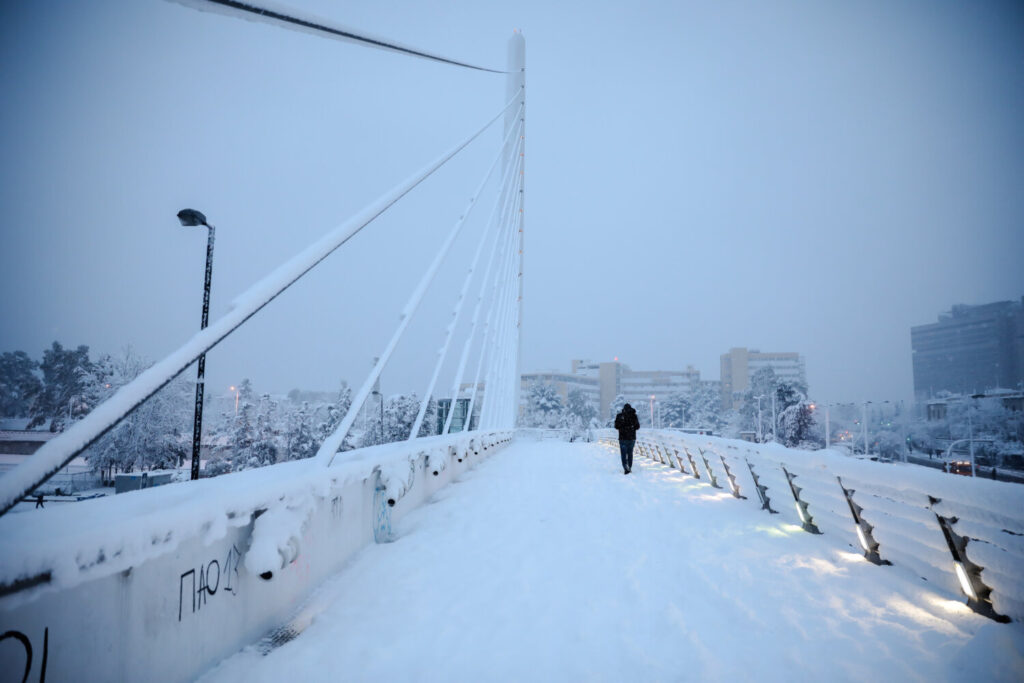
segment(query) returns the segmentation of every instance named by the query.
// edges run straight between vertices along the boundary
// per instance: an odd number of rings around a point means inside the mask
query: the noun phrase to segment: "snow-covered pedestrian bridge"
[[[623,476],[614,443],[573,443],[473,432],[351,451],[327,468],[314,461],[301,461],[0,519],[0,671],[6,677],[113,680],[275,680],[286,674],[306,680],[366,680],[389,674],[401,680],[632,680],[758,678],[840,679],[1019,680],[1024,667],[1022,618],[1024,489],[1014,484],[955,477],[931,470],[661,431],[643,434],[632,474]]]
[[[759,511],[758,506],[660,463],[638,458],[633,474],[624,477],[615,452],[595,444],[519,441],[476,466],[394,527],[394,542],[374,545],[361,552],[306,603],[295,620],[304,631],[289,642],[272,649],[254,644],[208,673],[204,680],[406,680],[714,680],[758,678],[796,680],[925,680],[1013,678],[1024,672],[1024,639],[1019,625],[1004,626],[974,613],[952,595],[903,568],[874,566],[837,534],[811,535],[789,519]]]

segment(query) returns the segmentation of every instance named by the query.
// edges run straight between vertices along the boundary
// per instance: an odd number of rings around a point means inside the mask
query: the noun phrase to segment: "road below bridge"
[[[972,613],[955,596],[938,592],[904,568],[874,566],[834,535],[813,536],[758,507],[662,465],[638,459],[632,474],[623,476],[616,453],[595,444],[517,441],[473,469],[395,526],[396,541],[363,550],[303,606],[292,623],[298,635],[278,647],[255,643],[206,674],[205,681],[300,680],[593,680],[597,681],[765,679],[770,680],[1020,680],[1024,671],[1024,631],[1020,624],[1000,625]]]

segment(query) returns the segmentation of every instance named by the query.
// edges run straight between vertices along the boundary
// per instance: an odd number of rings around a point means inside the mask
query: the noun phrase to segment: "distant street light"
[[[193,209],[183,209],[176,214],[181,224],[186,227],[205,226],[208,232],[201,329],[206,329],[208,322],[209,303],[212,273],[212,264],[215,235],[215,227],[208,224],[206,217],[200,212]],[[191,469],[191,479],[196,481],[199,477],[201,436],[202,426],[202,412],[204,392],[205,352],[198,357],[198,367],[195,406],[193,442]],[[237,396],[236,398],[236,415],[237,413]]]
[[[763,443],[762,426],[762,416],[761,405],[760,401],[765,398],[764,394],[759,396],[755,397],[758,402],[758,411],[757,434],[757,443]]]
[[[233,386],[228,387],[235,395],[235,415],[237,416],[238,412],[239,398],[240,393],[237,387]]]
[[[872,401],[865,401],[863,404],[863,424],[862,424],[864,444],[864,450],[865,456],[869,455],[868,435],[867,424],[868,413],[867,412],[867,407]]]

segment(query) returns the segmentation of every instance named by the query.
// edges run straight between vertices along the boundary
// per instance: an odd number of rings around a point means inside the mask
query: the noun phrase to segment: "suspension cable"
[[[458,399],[459,391],[472,343],[478,329],[480,311],[493,274],[496,282],[499,273],[493,267],[496,255],[503,242],[508,240],[505,236],[506,218],[511,203],[515,196],[515,185],[503,187],[503,196],[502,209],[496,222],[497,228],[495,239],[489,255],[484,277],[481,282],[472,319],[471,329],[464,345],[455,377],[453,382],[451,394],[454,400]],[[448,435],[454,415],[454,408],[448,414],[441,433]],[[475,388],[470,400],[467,415],[467,429],[472,416],[472,410],[475,400]],[[514,171],[520,167],[519,157],[513,157],[514,165],[512,178],[519,177]],[[485,347],[481,346],[481,355]]]
[[[495,321],[493,326],[488,331],[489,338],[493,343],[485,345],[484,351],[489,359],[495,359],[489,362],[485,382],[486,387],[480,423],[492,424],[497,421],[493,418],[497,403],[498,387],[502,384],[501,373],[502,343],[506,329],[505,321],[512,259],[510,254],[514,239],[514,223],[511,219],[507,222],[509,226],[507,242],[508,249],[503,250],[504,260],[493,287],[492,311]],[[513,209],[517,204],[513,204]]]
[[[0,515],[5,514],[24,496],[51,477],[115,426],[127,415],[183,372],[200,356],[215,346],[379,216],[483,133],[519,99],[518,91],[496,115],[474,133],[342,224],[281,265],[237,298],[227,313],[117,391],[114,395],[70,428],[46,443],[31,456],[0,478]]]
[[[458,296],[451,319],[446,327],[444,341],[438,355],[432,375],[421,401],[417,415],[408,437],[408,441],[417,437],[442,367],[446,359],[452,338],[459,321],[466,295],[471,283],[488,236],[487,227],[491,224],[503,194],[499,192],[495,199],[489,217],[485,223],[472,259]],[[514,164],[515,157],[506,160],[501,179],[501,187],[504,187],[509,177],[509,166]],[[514,133],[519,126],[515,126],[509,134]],[[502,153],[499,157],[506,155]]]
[[[336,24],[332,25],[324,20],[310,16],[300,17],[294,10],[278,5],[275,10],[270,7],[271,3],[265,2],[260,5],[250,2],[243,2],[239,0],[170,0],[173,2],[195,8],[201,11],[211,11],[252,21],[260,21],[280,27],[344,41],[361,43],[375,47],[452,65],[493,73],[505,74],[510,72],[480,66],[447,58],[443,56],[383,39]]]
[[[384,350],[353,400],[346,415],[333,433],[325,439],[315,457],[326,466],[330,466],[355,420],[359,411],[368,397],[373,385],[379,377],[425,295],[426,289],[430,285],[455,239],[461,231],[466,219],[476,204],[476,199],[490,177],[503,155],[504,145],[480,185],[441,246],[400,314],[400,322]],[[506,142],[515,129],[510,129]]]

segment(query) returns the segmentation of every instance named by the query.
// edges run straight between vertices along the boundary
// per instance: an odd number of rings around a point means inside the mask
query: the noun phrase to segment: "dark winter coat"
[[[618,431],[620,441],[636,439],[636,432],[640,426],[636,411],[628,403],[623,406],[623,410],[616,415],[614,425]]]

